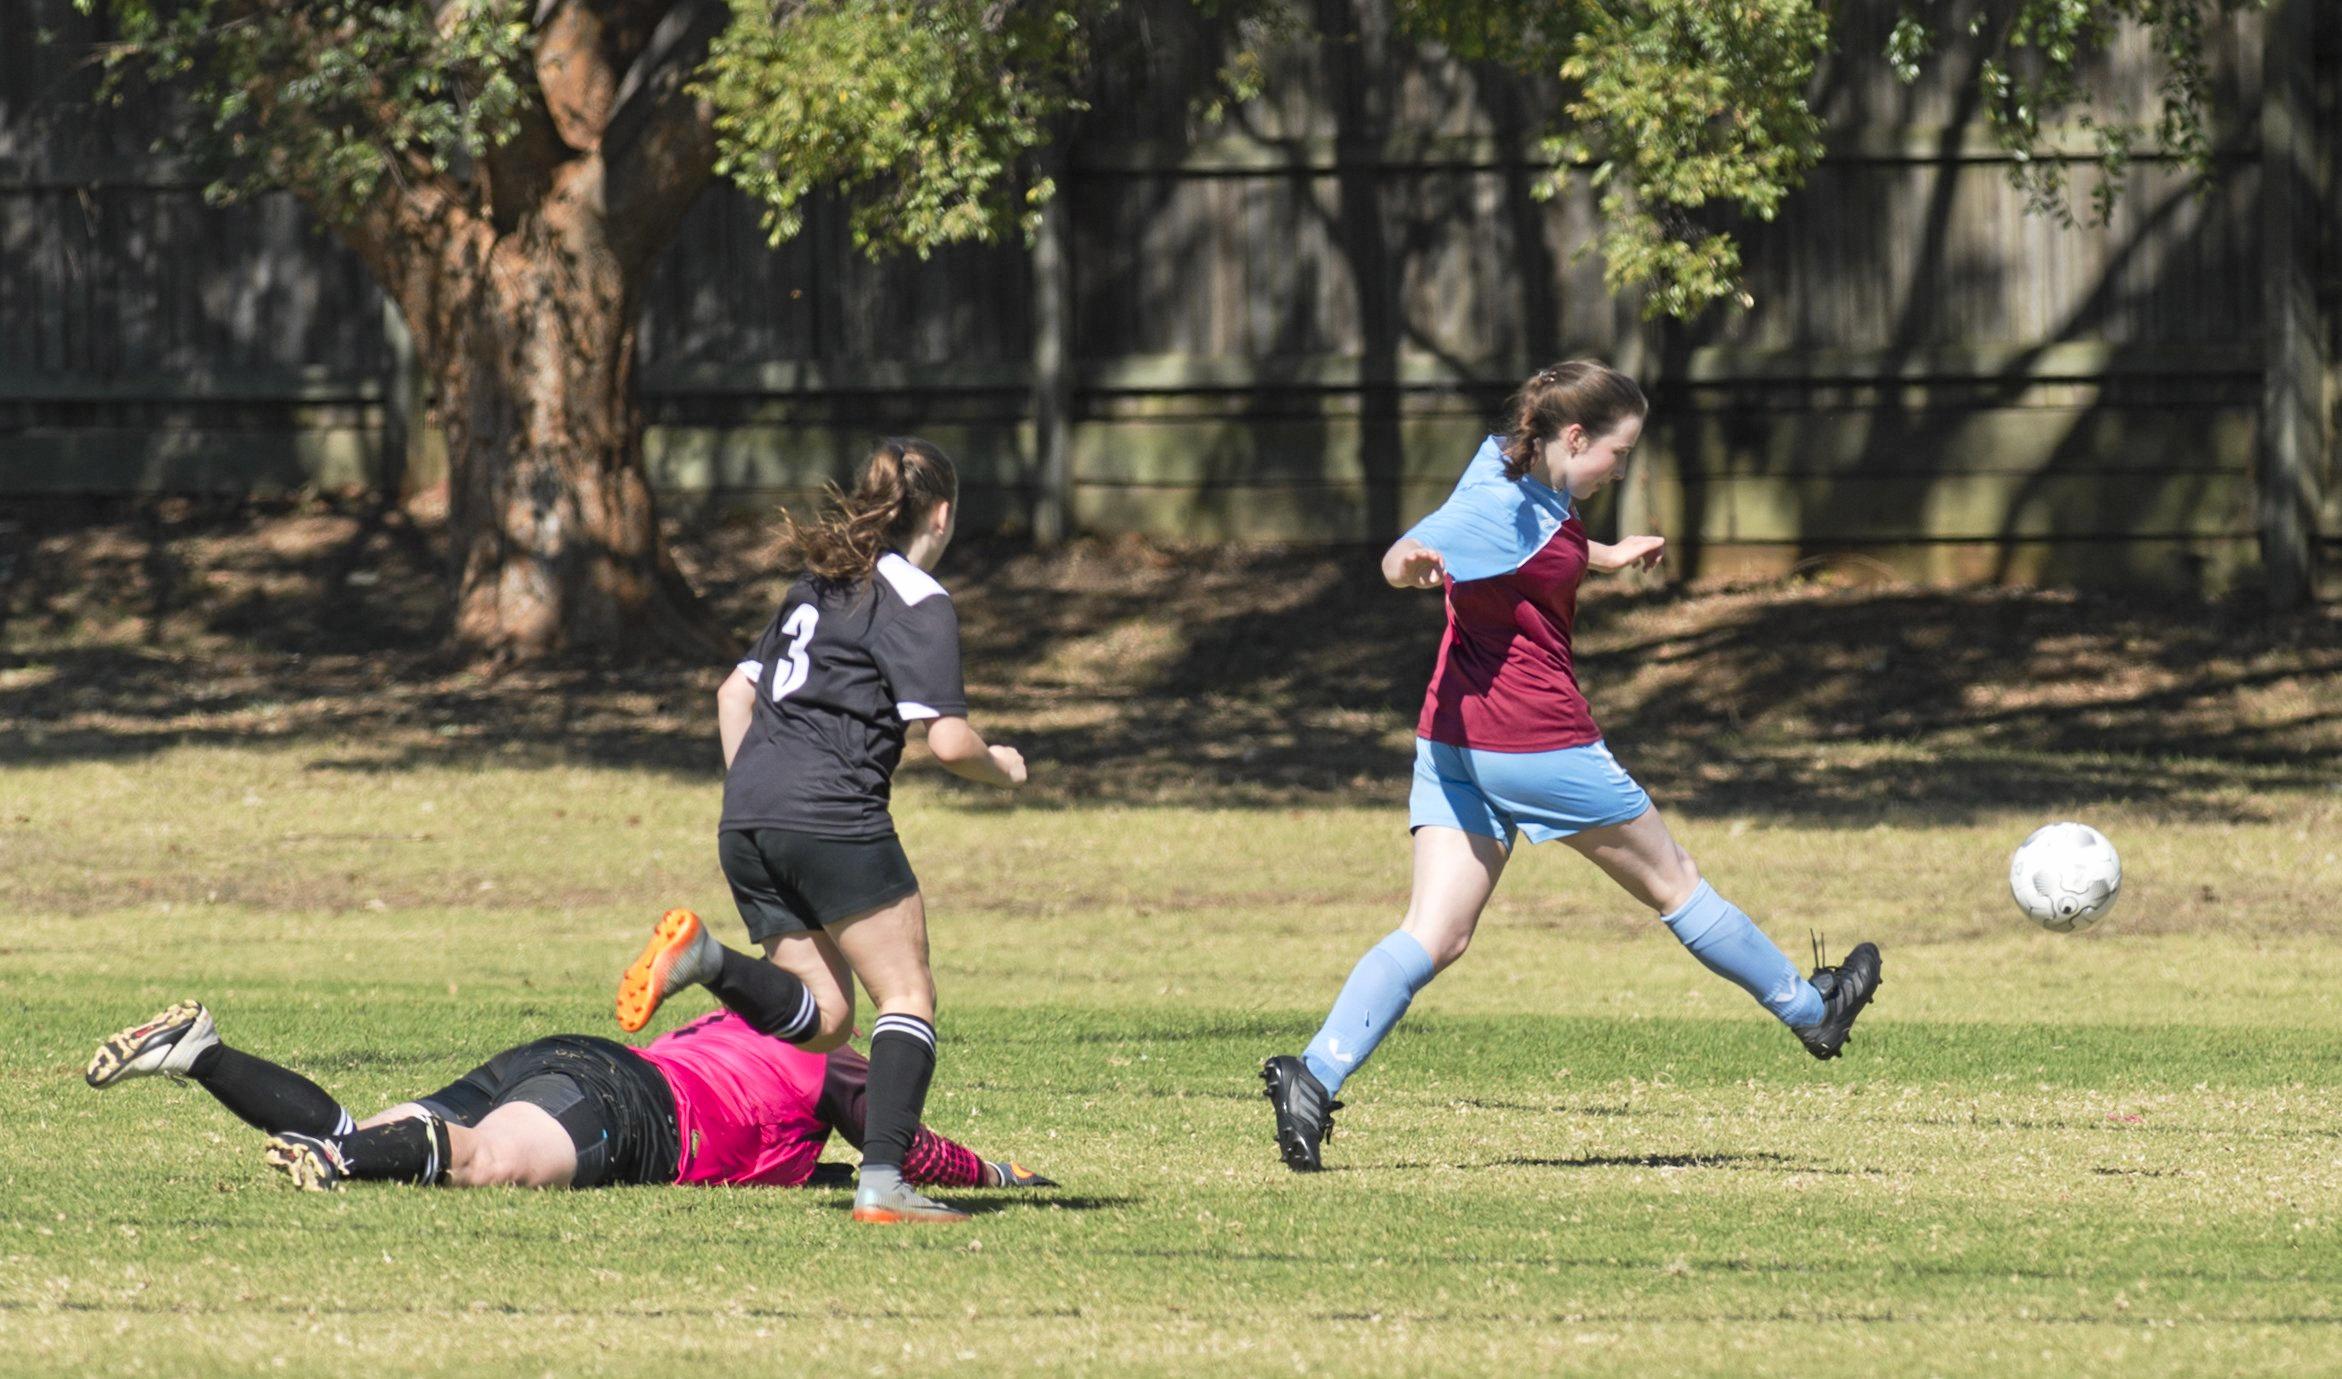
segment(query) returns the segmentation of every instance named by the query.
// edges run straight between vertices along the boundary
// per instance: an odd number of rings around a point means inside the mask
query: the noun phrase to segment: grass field
[[[586,1194],[372,1190],[303,1197],[262,1168],[257,1138],[194,1089],[147,1081],[93,1094],[78,1074],[98,1038],[182,995],[211,1002],[230,1041],[294,1063],[365,1108],[434,1086],[498,1048],[554,1031],[608,1032],[611,982],[661,907],[695,904],[738,939],[712,858],[711,673],[580,667],[490,675],[436,655],[422,538],[344,515],[307,513],[68,532],[18,567],[0,687],[0,1374],[459,1373],[1984,1375],[2342,1374],[2342,619],[2028,595],[1808,588],[1590,597],[1582,634],[1596,709],[1711,877],[1800,955],[1808,930],[1885,947],[1887,985],[1842,1062],[1822,1066],[1564,850],[1522,853],[1467,960],[1430,989],[1350,1095],[1325,1175],[1295,1178],[1274,1159],[1256,1064],[1305,1040],[1349,965],[1404,904],[1404,746],[1436,611],[1362,586],[1352,557],[1084,549],[1053,563],[972,551],[958,579],[980,711],[1033,754],[1036,787],[1020,806],[908,767],[898,813],[932,902],[945,1046],[929,1119],[987,1153],[1018,1155],[1067,1184],[1041,1197],[964,1194],[984,1214],[964,1230],[856,1229],[836,1191],[629,1189]],[[2124,849],[2125,897],[2106,925],[2070,939],[2033,932],[2005,899],[2006,852],[2032,825],[2085,816]],[[753,625],[772,588],[742,544],[685,551],[736,624]]]
[[[580,1195],[366,1189],[327,1199],[292,1194],[259,1165],[257,1139],[194,1090],[150,1082],[92,1094],[77,1075],[96,1038],[181,994],[213,1002],[230,1040],[298,1062],[355,1105],[429,1088],[496,1048],[557,1030],[607,1031],[610,979],[662,904],[724,909],[706,847],[707,783],[619,770],[440,765],[370,773],[321,750],[204,748],[0,774],[10,930],[0,1068],[0,1301],[7,1372],[203,1373],[365,1364],[367,1372],[626,1373],[701,1365],[818,1372],[2013,1374],[2331,1373],[2342,1366],[2342,957],[2327,900],[2342,889],[2342,809],[2306,800],[2276,821],[2212,828],[2115,805],[2092,814],[2128,852],[2123,906],[2102,930],[2071,939],[2029,933],[2000,896],[1998,870],[2025,817],[1832,828],[1696,817],[1682,831],[1711,872],[1794,947],[1807,927],[1884,944],[1889,982],[1845,1061],[1822,1067],[1559,850],[1520,859],[1471,958],[1428,993],[1354,1094],[1324,1176],[1297,1179],[1274,1161],[1253,1066],[1302,1041],[1351,958],[1389,924],[1406,880],[1392,808],[984,810],[915,778],[902,816],[934,898],[947,1045],[930,1119],[988,1152],[1015,1152],[1068,1184],[1042,1200],[991,1198],[972,1229],[871,1232],[829,1191],[630,1189]]]

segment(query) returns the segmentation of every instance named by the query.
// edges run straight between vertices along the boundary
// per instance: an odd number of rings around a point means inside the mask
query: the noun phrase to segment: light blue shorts
[[[1410,829],[1436,825],[1501,840],[1510,850],[1516,831],[1524,832],[1533,843],[1550,841],[1592,829],[1628,822],[1650,809],[1652,801],[1600,741],[1578,747],[1531,753],[1491,752],[1418,739],[1410,801]]]

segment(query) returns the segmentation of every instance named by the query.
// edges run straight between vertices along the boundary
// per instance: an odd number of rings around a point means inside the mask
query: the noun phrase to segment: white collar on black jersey
[[[948,598],[948,591],[928,573],[920,569],[900,554],[891,551],[881,556],[876,565],[876,572],[884,578],[906,605],[915,605],[927,598],[940,595]]]

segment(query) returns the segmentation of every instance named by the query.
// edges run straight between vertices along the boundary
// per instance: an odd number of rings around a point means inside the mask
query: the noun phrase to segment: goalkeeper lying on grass
[[[555,1035],[503,1051],[449,1086],[361,1121],[307,1077],[223,1043],[206,1006],[186,1000],[104,1041],[85,1074],[95,1089],[155,1073],[193,1081],[267,1136],[266,1159],[304,1189],[325,1190],[352,1179],[460,1186],[589,1187],[664,1183],[793,1186],[815,1181],[822,1147],[833,1130],[858,1147],[862,1140],[867,1062],[851,1050],[814,1054],[760,1033],[737,1013],[721,1012],[689,1023],[639,1049],[584,1035]],[[990,1162],[921,1126],[902,1167],[907,1181],[943,1187],[1048,1187],[1056,1184],[1010,1161]]]

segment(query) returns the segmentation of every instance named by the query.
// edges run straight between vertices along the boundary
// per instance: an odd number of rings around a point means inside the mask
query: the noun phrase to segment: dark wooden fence
[[[2302,0],[2221,32],[2218,178],[2197,188],[2161,149],[2142,148],[2111,223],[2071,225],[2028,213],[1974,107],[1976,52],[1953,46],[1922,85],[1901,87],[1878,58],[1892,6],[1844,6],[1843,54],[1816,83],[1834,152],[1775,224],[1742,226],[1755,304],[1690,325],[1648,325],[1602,286],[1582,180],[1545,199],[1537,123],[1553,95],[1493,71],[1407,50],[1377,6],[1327,3],[1331,40],[1286,51],[1268,98],[1201,129],[1189,101],[1213,56],[1207,29],[1162,24],[1068,141],[1044,241],[870,264],[850,249],[836,207],[818,207],[798,240],[771,249],[742,198],[720,188],[698,204],[646,297],[642,343],[649,460],[672,503],[729,504],[786,498],[846,472],[875,431],[917,428],[960,453],[979,518],[1089,531],[1276,540],[1384,539],[1438,500],[1515,381],[1552,357],[1598,351],[1639,372],[1659,402],[1640,475],[1598,519],[1667,531],[1695,576],[1847,560],[1937,579],[2134,579],[2217,585],[2259,568],[2270,521],[2265,437],[2286,436],[2326,533],[2342,532],[2330,479],[2337,109],[2342,19]],[[0,0],[0,494],[425,484],[438,462],[400,333],[362,272],[285,197],[214,210],[186,171],[142,152],[124,120],[93,120],[71,57],[90,32],[63,0]],[[2132,41],[2093,80],[2098,113],[2153,111],[2157,67]],[[2078,131],[2060,138],[2085,211],[2090,144]],[[2265,321],[2306,299],[2308,315],[2272,352]],[[2281,197],[2263,167],[2271,131],[2288,154]],[[2291,25],[2289,44],[2263,44],[2263,24]]]

